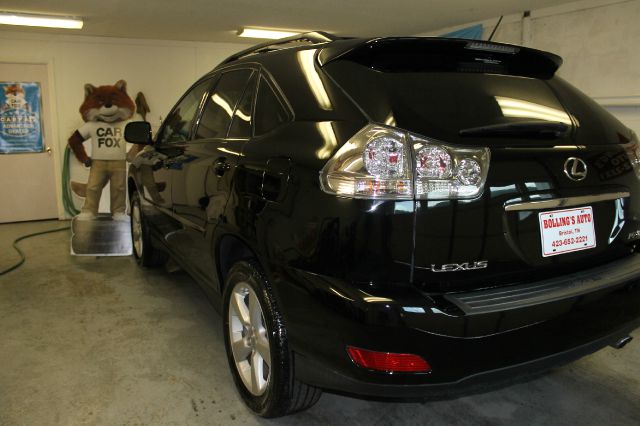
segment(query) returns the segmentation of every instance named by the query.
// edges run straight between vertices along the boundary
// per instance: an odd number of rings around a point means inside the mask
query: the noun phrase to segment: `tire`
[[[237,390],[248,407],[260,416],[268,418],[278,417],[304,410],[314,405],[322,394],[321,390],[297,381],[294,376],[292,354],[289,350],[286,329],[283,318],[275,300],[271,286],[255,261],[240,261],[232,267],[225,282],[224,295],[223,324],[227,357]]]
[[[133,253],[136,260],[140,266],[152,268],[162,266],[166,263],[168,257],[164,252],[159,250],[153,246],[147,223],[142,211],[139,194],[136,190],[131,197],[131,233]]]

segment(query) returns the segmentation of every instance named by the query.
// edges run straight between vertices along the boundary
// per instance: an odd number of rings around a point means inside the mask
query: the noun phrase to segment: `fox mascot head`
[[[120,80],[114,85],[107,85],[96,87],[91,84],[85,84],[84,88],[85,92],[85,98],[79,110],[82,117],[85,122],[96,121],[101,121],[109,123],[131,119],[135,110],[135,103],[128,95],[126,91],[126,81]]]

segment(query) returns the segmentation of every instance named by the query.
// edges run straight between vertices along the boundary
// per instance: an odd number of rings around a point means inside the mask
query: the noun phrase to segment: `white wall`
[[[156,128],[171,106],[190,84],[227,56],[244,48],[246,44],[201,43],[71,36],[55,36],[24,32],[0,31],[0,62],[48,63],[53,97],[54,134],[51,143],[56,159],[56,174],[58,200],[61,194],[60,179],[63,154],[67,139],[82,122],[78,109],[83,99],[83,87],[86,82],[96,85],[112,84],[121,79],[126,79],[131,97],[140,91],[144,93],[152,111],[148,118]],[[493,40],[533,47],[554,52],[562,56],[566,62],[558,73],[576,86],[609,107],[640,134],[640,119],[634,118],[640,109],[640,0],[586,0],[571,4],[531,11],[531,16],[527,22],[520,14],[506,16]],[[424,35],[437,35],[478,22],[431,31]],[[488,36],[498,18],[481,22]],[[75,177],[85,171],[75,164],[73,172]],[[63,212],[60,204],[59,213],[63,218]]]
[[[640,134],[640,122],[629,118],[627,109],[637,110],[640,105],[640,0],[588,0],[532,11],[527,23],[522,14],[505,16],[493,39],[496,41],[527,46],[556,53],[563,57],[564,63],[559,71],[559,75],[610,109],[631,127],[636,127],[636,132]],[[424,34],[436,35],[477,23],[483,23],[486,38],[488,37],[497,22],[497,18],[490,20],[441,29]],[[622,108],[626,113],[619,113]]]
[[[0,31],[0,62],[35,63],[48,64],[52,90],[54,131],[48,141],[56,159],[56,173],[58,200],[61,195],[61,171],[64,149],[68,138],[83,122],[78,110],[83,100],[85,82],[97,85],[113,84],[121,78],[127,81],[129,95],[134,98],[138,91],[143,91],[151,110],[147,118],[155,128],[181,94],[199,77],[211,69],[229,55],[245,48],[246,44],[183,42],[106,38],[75,36],[55,36],[23,32]],[[75,163],[72,171],[73,177],[82,180],[83,169]],[[58,216],[63,217],[64,213],[60,203]]]

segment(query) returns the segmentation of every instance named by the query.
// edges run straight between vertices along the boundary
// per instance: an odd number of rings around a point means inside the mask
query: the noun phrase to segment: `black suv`
[[[127,141],[148,145],[134,161],[128,177],[135,255],[142,266],[157,266],[170,256],[200,283],[222,315],[228,361],[240,394],[252,411],[270,418],[310,407],[323,390],[376,398],[408,398],[455,393],[543,370],[581,357],[608,345],[623,347],[640,319],[640,256],[636,254],[640,236],[640,150],[634,133],[556,74],[562,60],[556,55],[523,47],[480,41],[434,38],[338,38],[322,33],[310,33],[245,50],[231,57],[195,83],[177,103],[152,141],[147,122],[130,123],[126,130]]]

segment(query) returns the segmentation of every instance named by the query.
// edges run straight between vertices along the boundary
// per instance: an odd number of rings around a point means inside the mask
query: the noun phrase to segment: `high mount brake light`
[[[489,168],[490,153],[488,148],[455,147],[399,129],[379,124],[368,124],[339,149],[320,172],[320,184],[324,192],[348,198],[375,199],[455,199],[475,198],[482,193]]]
[[[355,364],[363,368],[390,373],[400,372],[405,373],[426,373],[431,371],[431,367],[428,362],[418,355],[401,353],[377,352],[354,347],[348,345],[347,350],[350,357]]]

